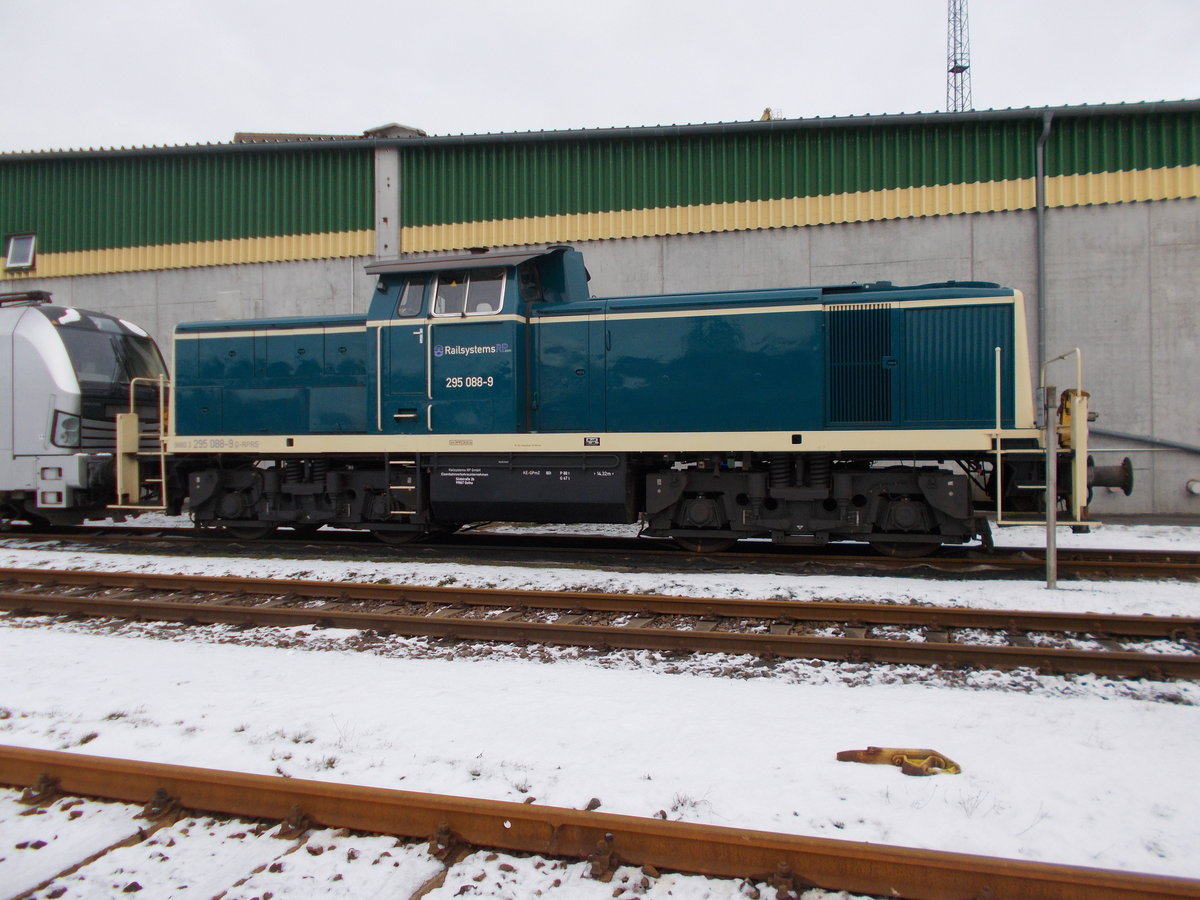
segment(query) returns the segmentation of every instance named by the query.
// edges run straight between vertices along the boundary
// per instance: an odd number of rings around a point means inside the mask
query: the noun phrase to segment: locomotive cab
[[[436,260],[386,261],[367,266],[367,272],[380,277],[368,317],[368,327],[377,330],[378,362],[376,431],[383,434],[507,433],[531,430],[530,413],[536,399],[531,381],[529,317],[532,304],[586,297],[586,274],[579,254],[564,247],[545,253],[482,253],[456,260],[451,268],[439,268]]]
[[[20,519],[39,524],[78,522],[87,511],[98,511],[113,500],[113,454],[115,447],[115,414],[129,407],[131,379],[165,377],[165,365],[154,341],[140,327],[110,315],[50,304],[44,291],[0,296],[0,368],[11,387],[0,393],[0,520]]]

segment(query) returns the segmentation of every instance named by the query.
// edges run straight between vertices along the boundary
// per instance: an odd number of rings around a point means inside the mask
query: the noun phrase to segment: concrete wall
[[[1048,217],[1047,238],[1048,350],[1082,347],[1094,406],[1100,413],[1096,428],[1200,446],[1200,370],[1196,369],[1200,345],[1200,199],[1059,210]],[[1134,457],[1138,481],[1134,497],[1112,505],[1098,497],[1093,509],[1149,511],[1200,515],[1200,497],[1187,493],[1187,481],[1200,478],[1200,455],[1163,449],[1143,450]],[[1099,447],[1138,446],[1128,440],[1098,439]],[[1054,383],[1066,386],[1068,373],[1054,368]],[[1114,454],[1097,455],[1108,462]]]
[[[1085,355],[1085,385],[1100,416],[1097,428],[1200,446],[1200,301],[1200,199],[1049,210],[1047,214],[1047,349],[1050,356],[1079,345]],[[950,280],[990,280],[1016,287],[1026,294],[1031,348],[1036,348],[1037,267],[1033,212],[1012,212],[758,231],[590,242],[577,245],[585,254],[595,296],[890,280],[898,284]],[[54,291],[55,301],[122,315],[150,330],[168,353],[173,326],[182,321],[364,312],[375,284],[363,272],[364,259],[249,265],[34,281],[18,286]],[[1200,454],[1161,449],[1128,440],[1097,439],[1098,448],[1131,448],[1138,483],[1131,499],[1101,488],[1092,506],[1094,514],[1200,515],[1200,499],[1185,490],[1188,479],[1200,479]],[[1074,365],[1060,362],[1051,369],[1050,382],[1065,388],[1073,384]],[[1118,462],[1125,453],[1096,453],[1099,464]]]
[[[52,292],[55,303],[103,311],[137,323],[153,335],[169,360],[175,325],[190,321],[235,320],[267,316],[316,316],[365,312],[376,282],[365,274],[363,259],[338,259],[279,263],[254,264],[23,281],[12,289],[40,289]]]

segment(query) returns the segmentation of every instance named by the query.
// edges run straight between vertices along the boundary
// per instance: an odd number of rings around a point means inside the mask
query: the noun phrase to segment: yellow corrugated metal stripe
[[[473,246],[501,246],[833,224],[944,215],[1033,209],[1035,202],[1035,184],[1033,178],[1006,181],[898,189],[821,196],[536,217],[412,227],[402,230],[401,248],[406,252],[456,249]],[[1156,170],[1052,177],[1047,179],[1047,206],[1057,207],[1200,197],[1200,165]]]
[[[38,253],[34,272],[0,272],[0,279],[42,278],[186,268],[221,265],[305,260],[310,259],[370,256],[375,253],[375,234],[371,229],[346,232],[265,237],[56,253]]]
[[[900,219],[929,216],[1033,209],[1035,187],[1032,178],[992,182],[859,192],[834,195],[534,217],[403,228],[401,247],[406,252],[459,249],[474,246],[506,246],[649,236],[719,232]],[[0,271],[0,281],[326,258],[373,256],[375,248],[374,231],[357,231],[238,239],[60,253],[39,253],[34,273]],[[1059,207],[1200,197],[1200,165],[1162,169],[1052,177],[1047,179],[1047,206]]]
[[[1081,175],[1060,176],[1047,179],[1047,205],[1057,207],[1171,199],[1194,198],[1200,196],[1200,165],[1173,168]]]

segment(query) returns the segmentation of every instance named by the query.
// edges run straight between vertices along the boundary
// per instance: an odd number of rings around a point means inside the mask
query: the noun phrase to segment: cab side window
[[[502,304],[504,273],[504,269],[488,269],[472,271],[465,309],[466,316],[494,315],[499,312]]]
[[[518,282],[521,299],[527,302],[538,302],[544,300],[544,295],[538,270],[533,263],[524,263],[517,271]]]
[[[504,268],[446,271],[439,274],[434,282],[433,316],[482,316],[499,314],[502,305],[505,276]]]
[[[423,279],[408,279],[402,287],[396,313],[397,317],[411,317],[419,315],[422,309],[425,284]]]
[[[448,271],[440,273],[435,282],[435,292],[432,313],[436,316],[459,316],[463,314],[467,292],[469,275],[467,271]]]

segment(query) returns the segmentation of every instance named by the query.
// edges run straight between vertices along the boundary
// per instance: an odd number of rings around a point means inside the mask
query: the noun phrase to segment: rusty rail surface
[[[29,613],[68,614],[211,624],[218,623],[284,627],[315,625],[442,639],[695,652],[921,665],[980,666],[1003,669],[1034,667],[1049,673],[1089,673],[1162,679],[1200,677],[1200,655],[1040,647],[1023,638],[1024,631],[1061,631],[1101,636],[1126,635],[1197,641],[1200,619],[1181,617],[1115,616],[861,604],[720,600],[658,596],[494,590],[186,576],[0,569],[0,608]],[[947,640],[946,627],[980,628],[1006,632],[1017,646],[959,643]],[[917,641],[865,637],[866,625],[922,626],[937,638]],[[807,622],[847,622],[847,636],[792,634],[790,630]],[[622,625],[585,623],[579,610],[626,613],[639,617]],[[715,627],[719,618],[731,621],[760,618],[771,623],[757,631],[721,631]],[[577,612],[552,623],[519,620],[529,609]],[[657,616],[702,617],[677,627],[649,627]],[[472,615],[481,607],[511,610],[508,614],[491,617]],[[48,585],[51,591],[10,590],[18,584]],[[154,599],[150,592],[167,592],[172,599]],[[411,606],[425,607],[419,615],[402,611]],[[210,596],[210,602],[189,602],[199,594]]]
[[[81,527],[46,533],[17,528],[3,536],[28,540],[109,544],[173,544],[178,547],[206,544],[239,550],[271,553],[316,545],[364,553],[366,558],[396,559],[433,554],[457,558],[464,550],[494,553],[538,551],[587,558],[610,556],[641,558],[686,569],[701,567],[714,570],[751,563],[787,571],[796,569],[847,570],[868,574],[905,574],[941,577],[987,577],[999,574],[1040,579],[1044,568],[1044,549],[1003,547],[992,550],[948,546],[938,555],[913,559],[878,556],[859,543],[812,548],[745,542],[724,553],[699,556],[679,551],[669,540],[625,537],[500,533],[458,533],[431,542],[384,548],[370,534],[329,531],[300,536],[285,530],[254,542],[238,541],[216,531],[198,531],[192,528]],[[1192,551],[1097,550],[1068,548],[1058,550],[1060,575],[1065,577],[1113,579],[1165,578],[1188,580],[1200,579],[1200,553]]]
[[[889,896],[951,900],[972,897],[1072,900],[1114,900],[1131,898],[1200,898],[1200,881],[1194,880],[746,830],[527,804],[446,796],[0,746],[0,783],[28,787],[48,775],[63,792],[133,803],[148,803],[161,788],[183,808],[263,819],[294,819],[297,808],[313,826],[335,827],[500,850],[592,859],[593,870],[617,864],[651,865],[655,868],[714,876],[763,880],[783,876],[795,890],[810,886]]]

